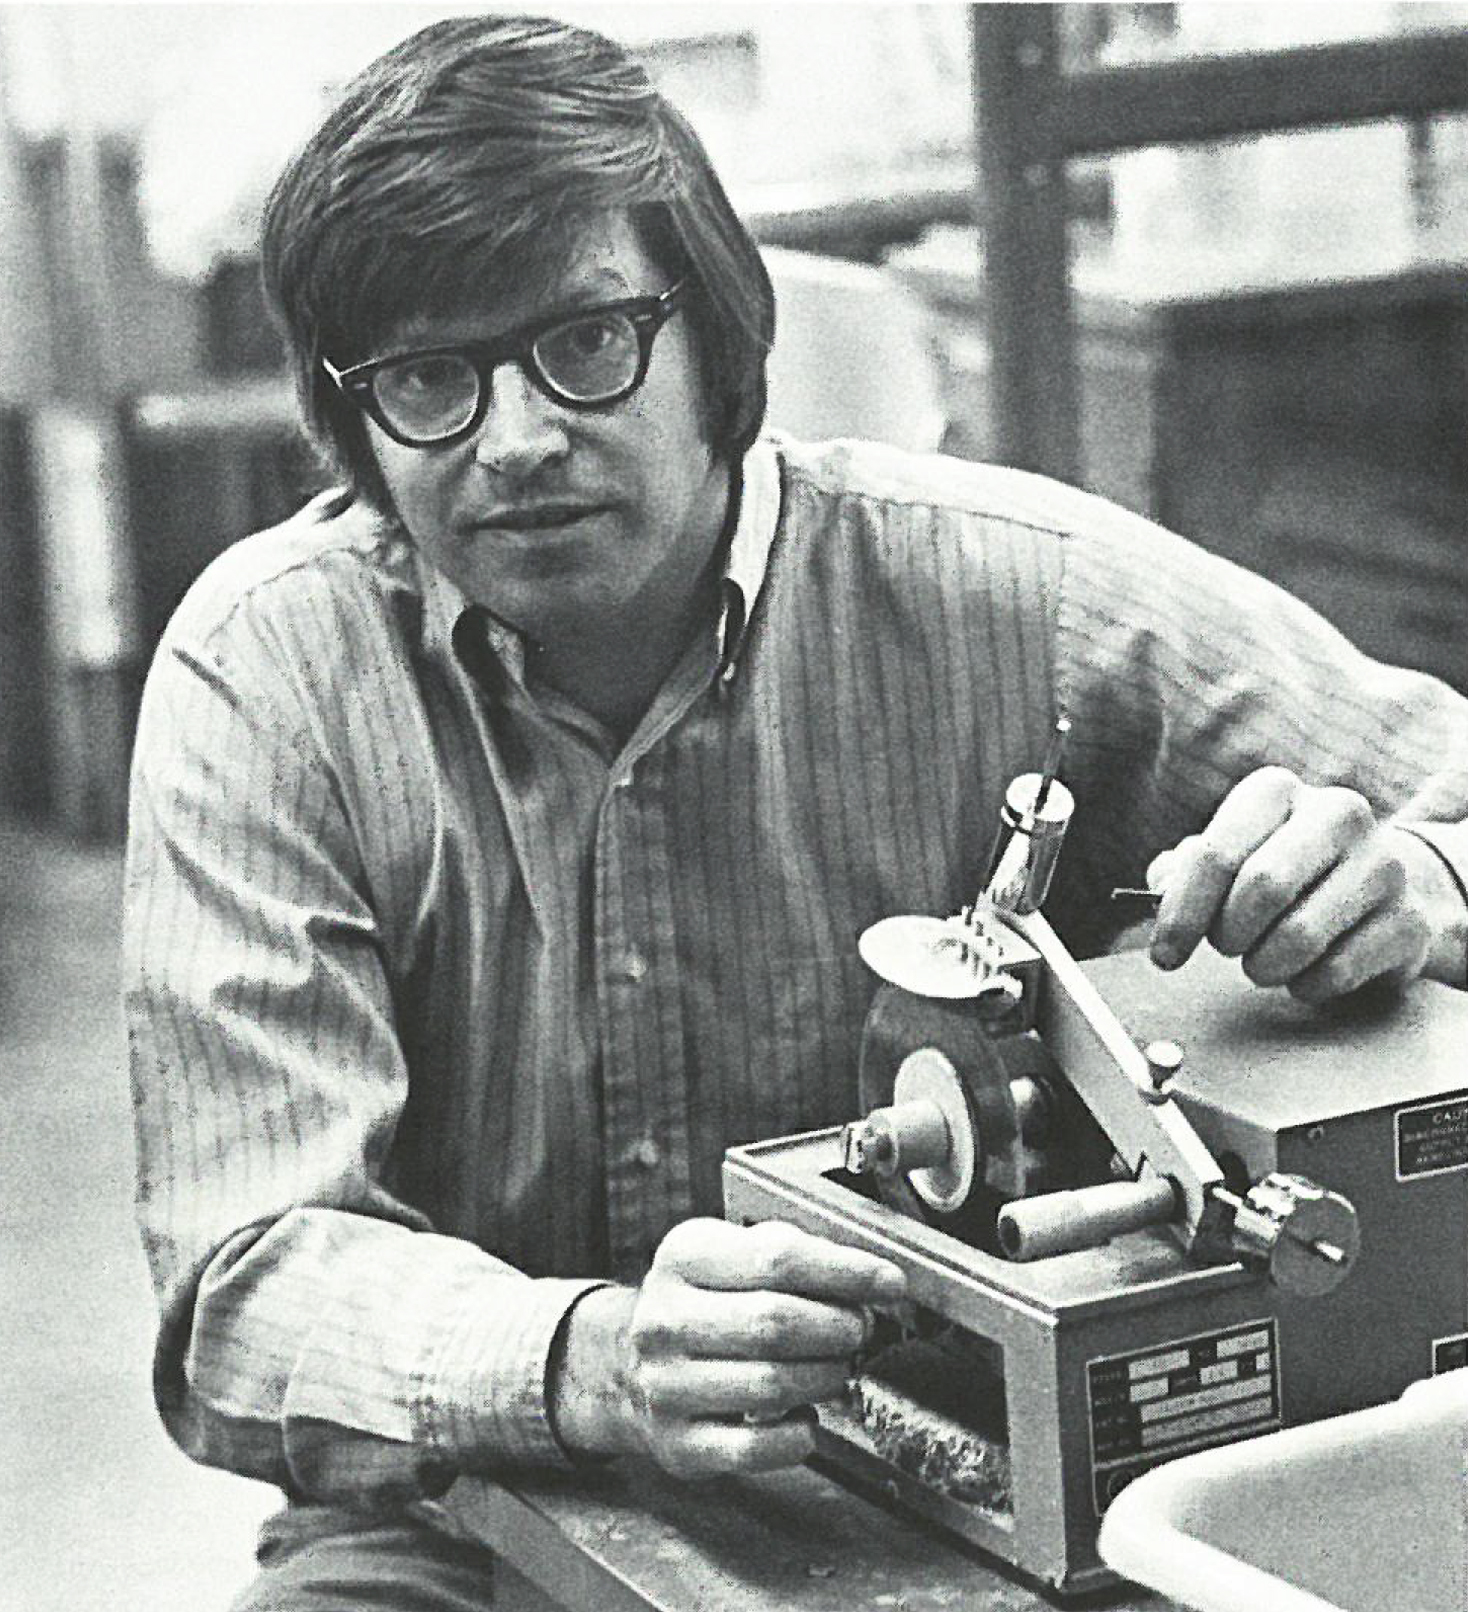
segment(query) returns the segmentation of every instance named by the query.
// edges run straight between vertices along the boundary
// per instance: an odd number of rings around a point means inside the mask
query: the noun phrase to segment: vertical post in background
[[[1071,309],[1064,146],[1061,138],[1062,72],[1059,44],[1061,6],[1022,4],[976,4],[970,8],[977,170],[975,213],[985,256],[982,295],[990,354],[990,407],[996,460],[1074,482],[1081,474],[1077,366]]]
[[[61,131],[55,147],[47,225],[50,239],[54,376],[50,399],[33,413],[32,446],[48,608],[48,661],[54,740],[54,813],[59,826],[76,838],[116,841],[125,827],[127,769],[136,704],[137,614],[118,405],[123,386],[127,335],[121,287],[114,272],[115,177],[109,165],[107,141],[95,117],[84,37],[66,16],[55,18],[52,37],[61,90]]]
[[[40,822],[51,812],[54,794],[53,698],[48,655],[47,604],[31,442],[31,422],[36,405],[51,394],[54,378],[55,334],[48,259],[36,208],[32,170],[25,142],[14,121],[15,96],[7,16],[0,19],[0,255],[0,465],[0,825],[10,818]]]

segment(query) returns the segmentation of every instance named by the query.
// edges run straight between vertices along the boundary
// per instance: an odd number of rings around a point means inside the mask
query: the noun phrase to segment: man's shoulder
[[[1090,492],[1029,471],[934,453],[917,453],[874,442],[843,439],[813,444],[778,440],[788,486],[807,489],[817,499],[929,510],[978,523],[1028,530],[1060,540],[1093,538],[1131,543],[1154,536],[1167,540],[1168,535],[1147,519]]]
[[[169,622],[166,638],[199,646],[226,630],[246,611],[266,605],[275,621],[284,622],[294,613],[311,613],[349,597],[381,597],[385,588],[396,591],[411,585],[406,543],[388,523],[361,502],[347,502],[341,493],[327,492],[314,498],[284,521],[234,542],[209,563],[192,584]]]

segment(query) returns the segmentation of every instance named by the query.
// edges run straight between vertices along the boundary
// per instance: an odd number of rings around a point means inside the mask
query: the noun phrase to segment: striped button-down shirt
[[[1109,940],[1105,890],[1140,878],[1152,854],[1199,827],[1233,782],[1267,760],[1361,789],[1383,811],[1422,821],[1461,874],[1468,869],[1468,703],[1437,683],[1364,660],[1314,615],[1261,582],[1100,501],[1024,474],[843,444],[816,450],[765,441],[748,457],[719,616],[700,631],[626,744],[537,681],[516,637],[454,592],[386,521],[322,502],[225,554],[198,583],[170,626],[149,679],[137,743],[127,889],[125,974],[140,1153],[140,1212],[162,1307],[156,1388],[169,1429],[192,1454],[313,1494],[429,1493],[457,1472],[559,1457],[545,1409],[545,1371],[557,1325],[592,1278],[637,1279],[670,1225],[720,1208],[719,1160],[727,1144],[838,1122],[855,1114],[859,1035],[874,983],[856,957],[858,933],[888,913],[951,913],[975,895],[1008,779],[1037,765],[1058,710],[1074,723],[1064,774],[1079,803],[1047,911],[1078,952]]]

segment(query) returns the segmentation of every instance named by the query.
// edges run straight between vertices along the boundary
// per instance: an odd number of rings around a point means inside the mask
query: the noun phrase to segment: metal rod
[[[1051,789],[1056,779],[1063,754],[1066,739],[1071,727],[1069,719],[1062,714],[1057,720],[1044,759],[1041,778],[1029,816],[1033,824],[1041,818]]]
[[[1109,899],[1113,904],[1141,909],[1154,914],[1160,905],[1163,892],[1139,887],[1118,887],[1111,890]]]

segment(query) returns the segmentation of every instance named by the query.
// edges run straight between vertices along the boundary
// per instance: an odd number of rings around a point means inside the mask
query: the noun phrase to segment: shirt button
[[[656,1141],[650,1137],[644,1137],[633,1146],[630,1152],[631,1161],[638,1166],[647,1169],[652,1169],[660,1162],[661,1154]]]
[[[644,956],[636,950],[628,950],[623,956],[618,966],[618,971],[625,980],[634,983],[640,982],[648,972],[648,963]]]

